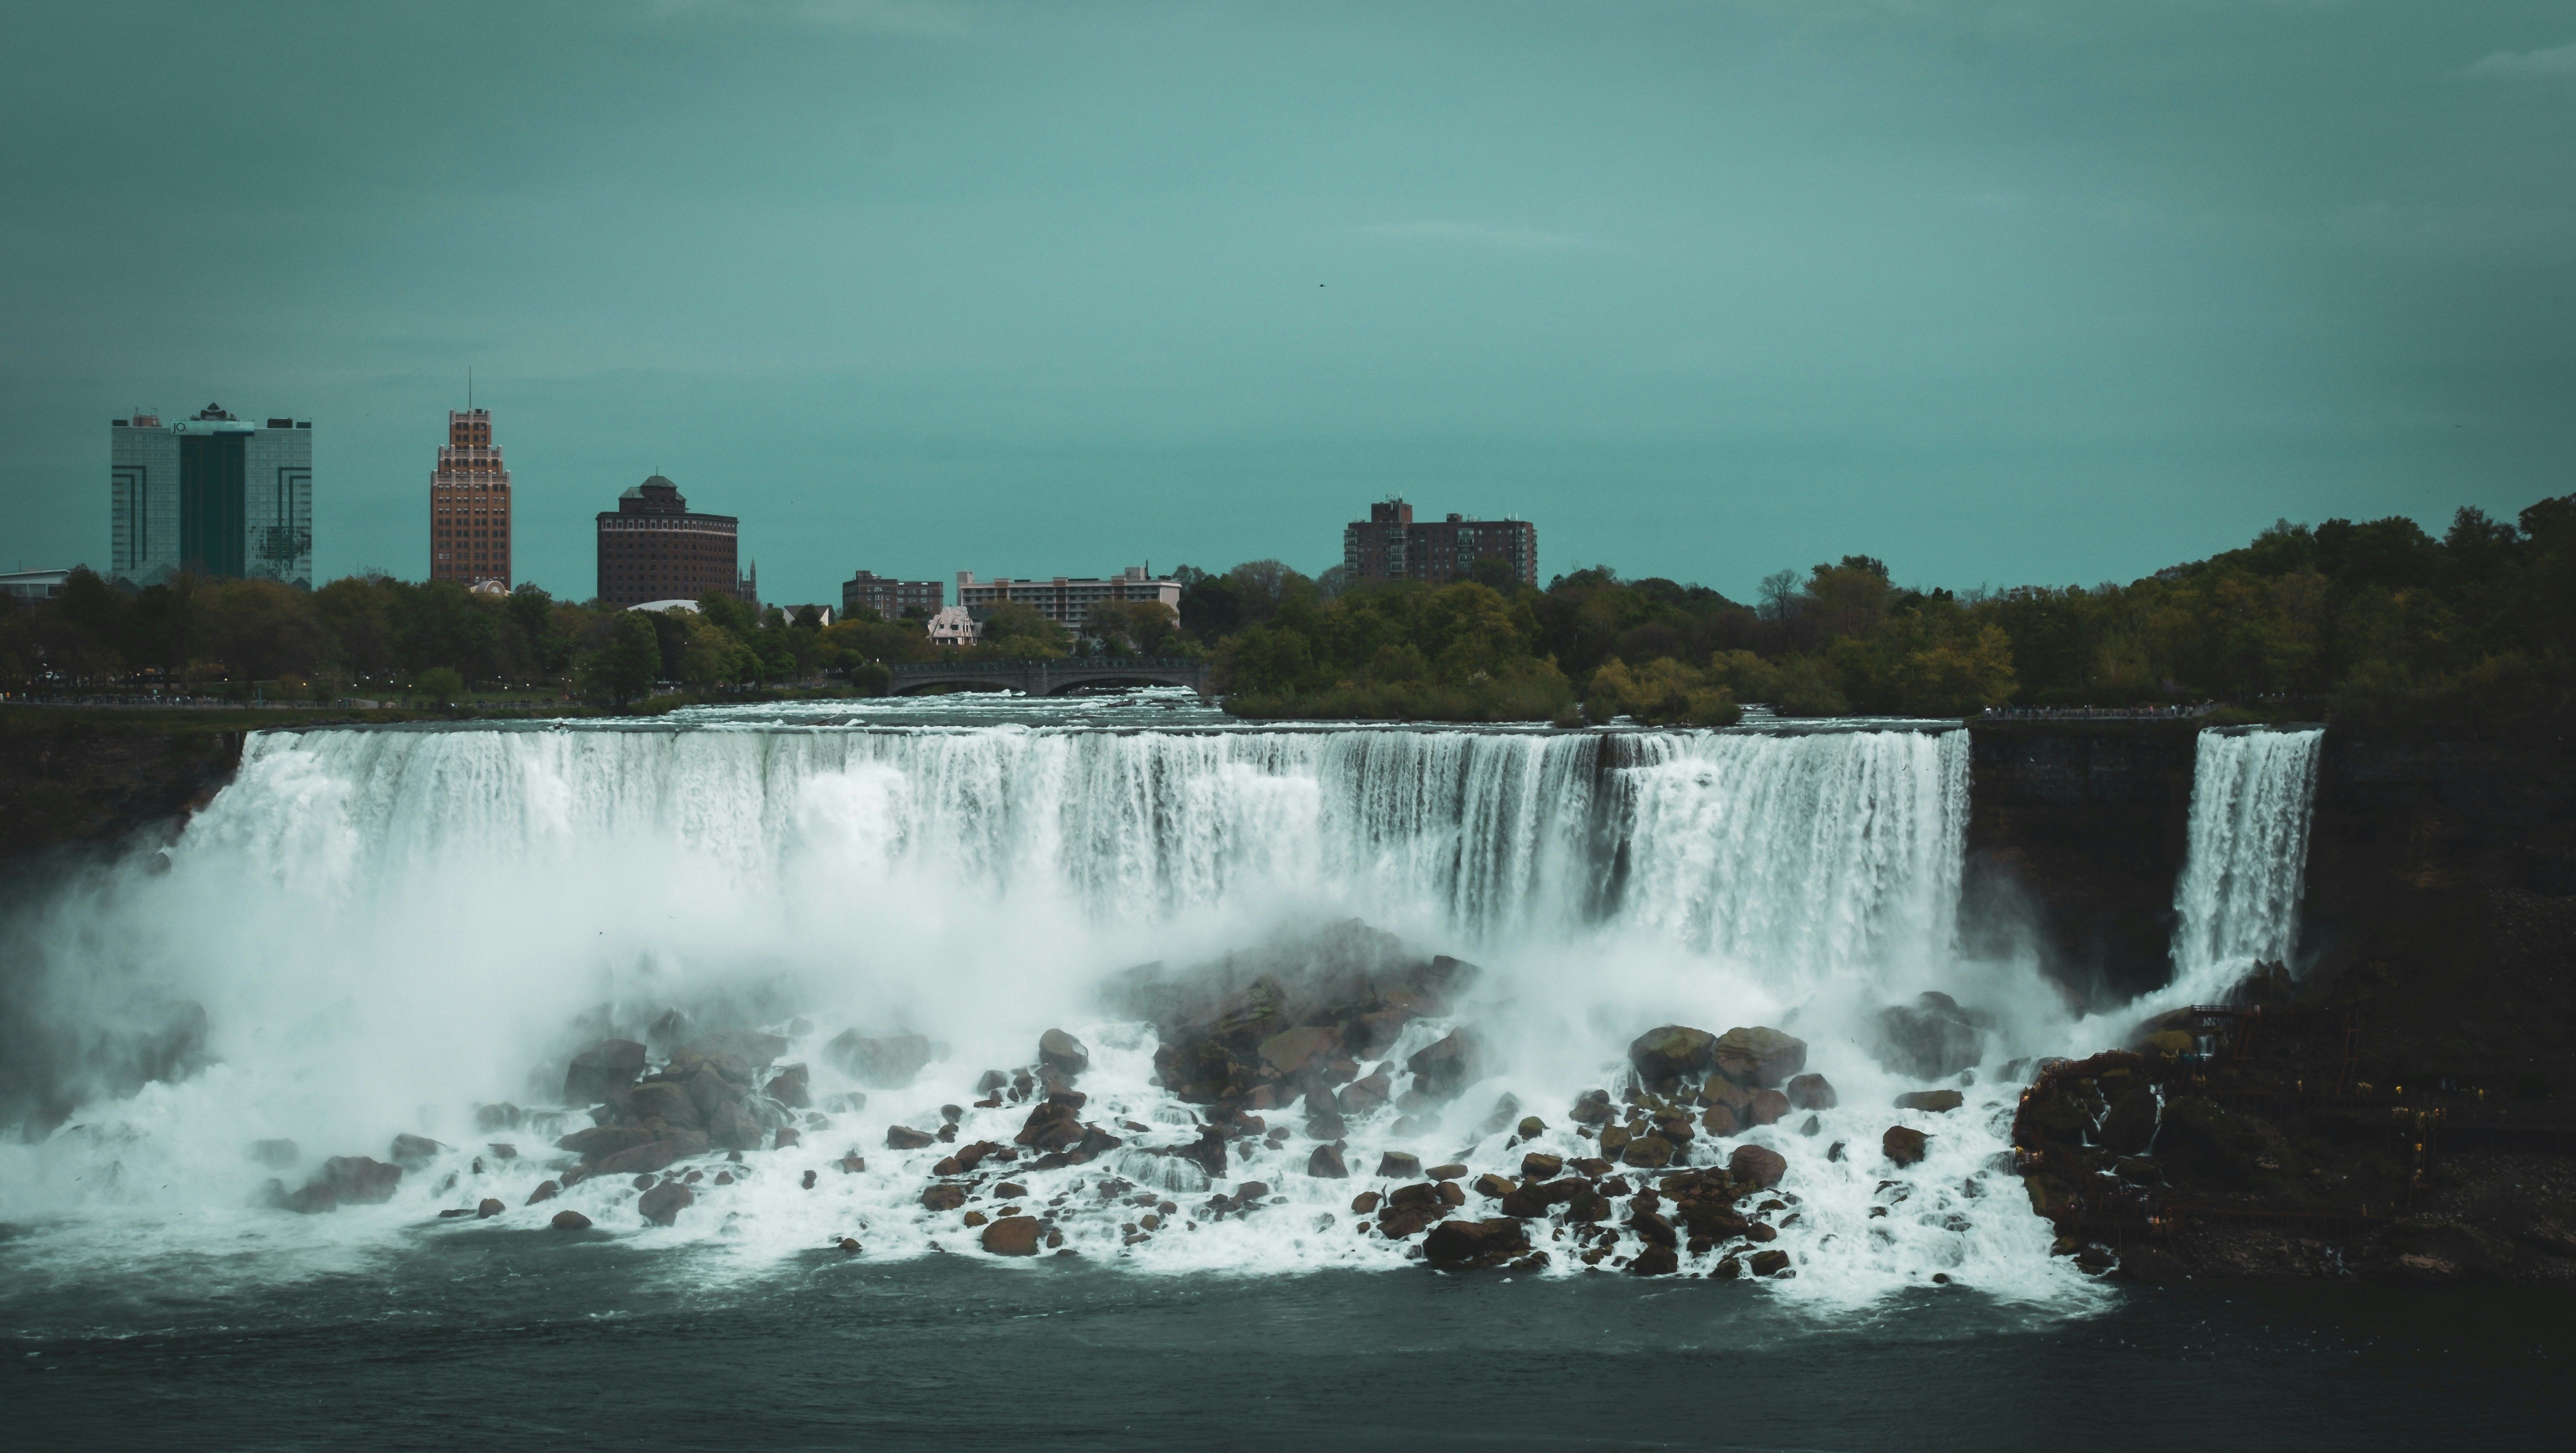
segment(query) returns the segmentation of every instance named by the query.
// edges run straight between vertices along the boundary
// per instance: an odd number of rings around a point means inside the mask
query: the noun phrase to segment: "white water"
[[[1386,1147],[1512,1173],[1525,1149],[1584,1154],[1562,1113],[1579,1090],[1613,1083],[1630,1037],[1658,1023],[1778,1025],[1802,1036],[1843,1097],[1811,1139],[1786,1122],[1741,1137],[1787,1154],[1802,1221],[1781,1236],[1802,1271],[1776,1294],[1846,1304],[1943,1273],[2004,1296],[2069,1305],[2088,1296],[1992,1156],[2006,1147],[2015,1089],[1987,1074],[1963,1111],[1940,1117],[1884,1109],[1899,1089],[1846,1032],[1876,1006],[1939,987],[1988,1005],[2042,999],[2033,980],[1955,964],[1951,946],[1965,813],[1965,733],[1583,734],[1387,730],[1134,732],[967,725],[893,730],[752,728],[715,719],[682,728],[321,732],[253,737],[237,780],[188,830],[163,874],[121,871],[54,902],[22,932],[46,961],[44,1009],[71,1043],[99,1043],[183,1000],[207,1006],[214,1069],[90,1103],[36,1144],[0,1146],[0,1217],[40,1226],[59,1265],[130,1267],[134,1244],[256,1252],[238,1275],[288,1275],[423,1234],[474,1234],[474,1222],[422,1225],[435,1208],[499,1196],[512,1226],[573,1206],[620,1234],[762,1263],[851,1234],[883,1257],[972,1244],[914,1200],[940,1153],[885,1150],[887,1124],[932,1125],[983,1068],[1027,1064],[1039,1031],[1062,1024],[1094,1047],[1086,1119],[1132,1118],[1188,1140],[1188,1113],[1151,1086],[1152,1028],[1106,1018],[1094,991],[1104,974],[1150,958],[1181,966],[1352,916],[1486,968],[1455,1020],[1416,1023],[1396,1058],[1465,1022],[1493,1044],[1496,1068],[1429,1126],[1397,1139],[1388,1116],[1351,1126],[1352,1181],[1308,1180],[1302,1136],[1237,1168],[1297,1203],[1122,1250],[1115,1220],[1068,1232],[1082,1251],[1152,1271],[1403,1264],[1399,1247],[1351,1234],[1349,1203]],[[548,1104],[567,1052],[611,1029],[632,1033],[667,1006],[790,1032],[822,1099],[842,1088],[817,1051],[844,1027],[929,1033],[943,1052],[920,1080],[771,1153],[666,1231],[639,1226],[623,1184],[592,1181],[539,1208],[520,1205],[551,1159],[540,1135],[475,1135],[477,1103]],[[394,1131],[422,1132],[459,1147],[384,1204],[305,1219],[248,1206],[267,1172],[243,1157],[249,1141],[293,1137],[306,1155],[384,1154]],[[1504,1092],[1556,1127],[1535,1147],[1476,1132]],[[1931,1159],[1898,1172],[1875,1149],[1893,1122],[1935,1132]],[[964,1137],[1009,1140],[1025,1110],[970,1112]],[[1040,1197],[1100,1172],[1092,1166],[1032,1186]],[[1913,1198],[1873,1220],[1887,1178]],[[826,1167],[855,1148],[871,1169],[848,1177]],[[476,1152],[502,1138],[524,1153],[509,1163]]]
[[[2172,949],[2175,980],[2163,998],[2175,1003],[2207,1002],[2231,987],[2258,961],[2293,961],[2304,886],[2311,812],[2323,731],[2205,730],[2198,736],[2186,864],[2174,900],[2179,919]]]

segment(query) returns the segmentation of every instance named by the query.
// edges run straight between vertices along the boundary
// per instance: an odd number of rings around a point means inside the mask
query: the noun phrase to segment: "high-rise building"
[[[139,412],[110,424],[112,530],[109,578],[137,588],[166,582],[178,574],[276,579],[308,590],[312,584],[311,423],[281,417],[255,425],[211,404],[195,416],[164,425],[158,415]]]
[[[1399,498],[1371,505],[1369,521],[1346,524],[1343,565],[1351,578],[1358,580],[1413,580],[1439,584],[1471,579],[1474,562],[1489,559],[1503,562],[1513,580],[1535,587],[1537,583],[1535,528],[1533,523],[1510,518],[1499,521],[1475,520],[1453,512],[1440,522],[1415,522],[1412,506]]]
[[[1159,600],[1177,610],[1182,588],[1176,580],[1151,578],[1148,567],[1128,567],[1118,576],[1106,578],[1055,577],[1047,581],[1000,577],[980,583],[972,572],[958,572],[958,604],[971,610],[1007,601],[1030,606],[1055,623],[1078,628],[1089,618],[1090,608],[1095,602]]]
[[[430,580],[452,580],[471,585],[489,582],[506,591],[512,586],[512,484],[500,448],[493,444],[490,414],[485,408],[448,412],[448,442],[440,448],[432,479]]]
[[[621,494],[617,510],[598,513],[598,596],[606,605],[625,607],[665,600],[693,600],[710,591],[729,593],[756,607],[758,603],[756,571],[738,575],[738,518],[692,513],[673,481],[657,474]]]
[[[863,607],[875,611],[883,620],[898,620],[916,609],[925,617],[937,614],[943,607],[944,587],[941,581],[907,581],[877,576],[873,572],[860,571],[842,586],[842,613],[846,618]]]

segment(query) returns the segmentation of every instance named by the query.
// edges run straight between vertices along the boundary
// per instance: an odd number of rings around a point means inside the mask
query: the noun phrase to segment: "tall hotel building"
[[[499,448],[493,444],[489,410],[449,411],[449,441],[440,449],[432,480],[430,580],[452,580],[471,585],[489,581],[506,590],[512,586],[512,502],[510,477]]]
[[[312,583],[311,422],[276,417],[255,425],[211,404],[191,418],[164,424],[157,415],[140,413],[111,421],[111,549],[109,579],[137,588],[166,583],[181,573],[215,577],[265,577],[310,590]]]
[[[756,576],[737,575],[738,518],[692,513],[674,483],[658,473],[620,495],[617,510],[597,514],[598,596],[605,605],[621,608],[665,600],[694,600],[709,591],[729,593],[757,607]]]
[[[1359,580],[1411,580],[1442,584],[1471,579],[1475,562],[1490,559],[1502,563],[1515,581],[1535,587],[1537,580],[1536,529],[1531,522],[1508,518],[1498,521],[1471,519],[1455,512],[1438,522],[1415,522],[1413,507],[1399,498],[1371,505],[1370,520],[1346,524],[1343,563],[1351,578]]]

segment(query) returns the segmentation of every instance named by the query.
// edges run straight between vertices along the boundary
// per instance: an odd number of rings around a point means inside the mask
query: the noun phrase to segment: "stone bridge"
[[[1196,658],[1064,657],[891,665],[891,692],[900,695],[936,687],[1014,690],[1039,697],[1078,689],[1148,685],[1185,686],[1206,695],[1207,662]]]

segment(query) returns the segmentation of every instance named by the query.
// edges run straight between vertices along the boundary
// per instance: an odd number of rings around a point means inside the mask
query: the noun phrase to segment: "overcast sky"
[[[1769,3],[869,3],[865,0],[523,0],[429,3],[79,3],[16,7],[0,62],[0,483],[10,567],[106,562],[109,418],[134,406],[313,419],[318,571],[426,575],[428,474],[469,367],[515,476],[520,577],[577,597],[594,591],[593,514],[658,469],[700,509],[737,515],[771,601],[834,600],[849,573],[1070,575],[1275,556],[1312,572],[1339,561],[1339,527],[1373,499],[1538,522],[1542,577],[1597,561],[1750,594],[1767,571],[1867,551],[1909,584],[2121,581],[2239,543],[2272,520],[2407,513],[2437,530],[2463,502],[2503,515],[2576,483],[2576,9],[2552,3],[1798,0]]]

